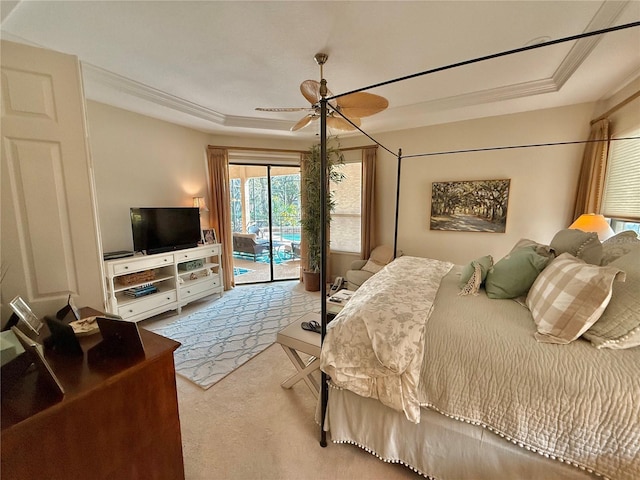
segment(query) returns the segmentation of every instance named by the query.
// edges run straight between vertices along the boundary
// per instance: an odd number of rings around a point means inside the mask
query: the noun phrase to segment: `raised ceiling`
[[[319,80],[319,68],[312,58],[320,51],[330,55],[323,72],[331,92],[338,94],[450,64],[560,38],[640,20],[639,1],[356,1],[352,2],[274,1],[117,1],[2,1],[1,38],[43,47],[78,56],[82,63],[86,98],[211,133],[301,138],[317,134],[315,125],[293,133],[288,130],[304,113],[256,112],[255,107],[308,107],[300,92],[300,83],[307,79]],[[368,91],[388,98],[389,109],[362,121],[363,130],[373,133],[605,99],[640,75],[640,31],[637,27],[546,47],[379,87]]]

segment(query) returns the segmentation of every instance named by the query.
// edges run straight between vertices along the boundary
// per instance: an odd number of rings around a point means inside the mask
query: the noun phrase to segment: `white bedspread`
[[[392,262],[362,285],[336,318],[329,324],[323,346],[321,358],[321,369],[328,374],[336,385],[350,390],[362,396],[375,398],[391,408],[402,410],[410,421],[418,423],[420,419],[420,404],[418,392],[419,379],[424,353],[424,329],[432,310],[441,279],[453,267],[452,263],[431,259],[403,256]]]

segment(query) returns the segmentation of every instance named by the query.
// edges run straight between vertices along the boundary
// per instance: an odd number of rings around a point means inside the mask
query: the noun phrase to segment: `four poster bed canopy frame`
[[[320,87],[321,98],[319,102],[320,114],[321,164],[321,184],[325,185],[327,181],[327,114],[332,113],[337,114],[376,144],[397,158],[396,200],[394,238],[394,259],[397,251],[401,167],[403,159],[462,153],[508,149],[587,143],[589,140],[492,147],[487,148],[424,153],[403,156],[402,149],[398,149],[398,154],[381,144],[342,114],[339,110],[332,108],[329,102],[347,95],[443,71],[540,48],[626,29],[640,26],[640,21],[621,25],[575,35],[480,57],[435,68],[372,85],[329,97],[326,79],[321,78]],[[328,399],[328,375],[322,371],[321,388],[321,410],[320,445],[326,448],[327,442],[324,428]],[[327,269],[327,253],[326,228],[322,228],[321,233],[321,265],[320,278],[324,280]],[[327,320],[326,301],[321,301],[321,341],[323,344],[326,334]],[[321,217],[327,226],[326,189],[321,189]],[[327,292],[325,281],[321,281],[321,298],[325,300]],[[616,139],[619,140],[637,139],[638,137]]]

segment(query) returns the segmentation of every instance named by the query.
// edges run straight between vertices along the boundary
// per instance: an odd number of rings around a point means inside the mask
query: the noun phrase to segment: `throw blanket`
[[[431,259],[404,256],[395,260],[365,282],[356,292],[340,313],[328,326],[321,356],[321,369],[328,374],[337,386],[348,389],[362,396],[375,398],[390,407],[404,412],[407,418],[414,423],[420,423],[420,404],[418,390],[424,350],[423,334],[442,278],[453,267],[452,263]]]

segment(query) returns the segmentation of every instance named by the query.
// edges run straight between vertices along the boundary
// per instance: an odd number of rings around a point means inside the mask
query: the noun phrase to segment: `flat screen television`
[[[159,253],[195,247],[201,239],[199,209],[192,207],[142,207],[130,209],[134,248],[134,251],[150,254]]]

